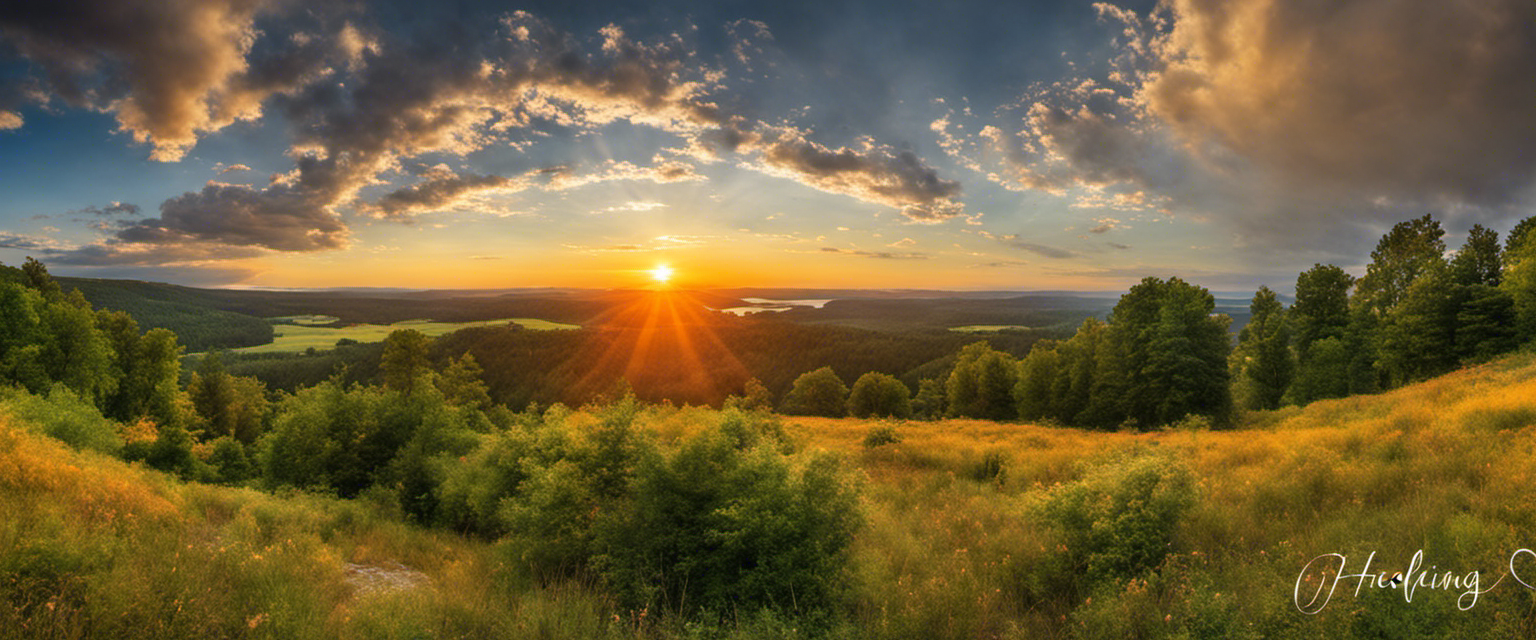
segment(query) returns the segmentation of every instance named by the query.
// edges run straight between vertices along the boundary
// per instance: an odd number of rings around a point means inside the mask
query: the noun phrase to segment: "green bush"
[[[0,395],[24,423],[37,426],[45,434],[58,439],[77,449],[87,449],[116,454],[123,448],[123,441],[118,433],[116,424],[102,415],[95,405],[61,383],[55,383],[46,396],[35,396],[18,389],[4,390]]]
[[[771,446],[739,447],[737,440],[720,429],[712,429],[685,442],[672,456],[648,458],[639,470],[631,504],[598,523],[594,565],[625,606],[724,616],[767,609],[803,615],[827,611],[837,602],[846,578],[847,551],[859,522],[856,491],[844,477],[837,460],[826,456],[788,457]]]
[[[902,439],[900,435],[892,425],[880,425],[870,429],[863,440],[863,446],[867,449],[873,449],[882,446],[901,443]]]
[[[1081,594],[1103,584],[1116,584],[1142,576],[1162,563],[1170,548],[1179,522],[1196,501],[1196,490],[1191,472],[1169,459],[1155,455],[1136,455],[1092,469],[1080,480],[1052,488],[1039,506],[1039,515],[1060,535],[1065,546],[1066,574],[1061,581],[1072,586]]]

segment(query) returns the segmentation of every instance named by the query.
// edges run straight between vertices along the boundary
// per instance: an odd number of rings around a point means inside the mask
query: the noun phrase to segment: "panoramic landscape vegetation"
[[[74,0],[0,11],[0,638],[1522,638],[1536,630],[1536,100],[1536,7],[1527,0],[1284,2],[957,2],[649,2]]]

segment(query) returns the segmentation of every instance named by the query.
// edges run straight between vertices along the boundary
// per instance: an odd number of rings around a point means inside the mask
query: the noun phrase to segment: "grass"
[[[992,333],[1010,330],[1028,330],[1032,328],[1024,325],[967,325],[965,326],[950,327],[951,331],[963,333]]]
[[[1499,577],[1513,550],[1536,546],[1536,356],[1523,354],[1394,391],[1245,416],[1242,430],[1218,431],[1187,428],[1135,434],[965,420],[932,422],[783,417],[783,429],[803,448],[830,450],[861,472],[865,526],[855,543],[843,623],[820,627],[829,635],[863,638],[1338,638],[1531,637],[1536,628],[1534,593],[1506,580],[1467,611],[1457,610],[1454,592],[1422,589],[1406,604],[1399,593],[1342,584],[1332,603],[1315,617],[1298,614],[1291,597],[1301,567],[1321,553],[1346,553],[1356,571],[1369,551],[1377,554],[1373,570],[1402,571],[1415,550],[1442,570],[1482,571],[1484,588]],[[552,638],[796,637],[807,627],[791,619],[747,616],[709,626],[618,609],[597,585],[522,580],[491,544],[402,524],[388,504],[181,483],[96,452],[71,450],[21,419],[0,415],[0,614],[0,637],[280,637],[284,638],[529,637]],[[1102,552],[1147,539],[1118,516],[1085,524],[1089,538],[1076,538],[1056,508],[1066,496],[1108,499],[1127,469],[1146,469],[1148,460],[1189,473],[1194,500],[1171,527],[1156,568],[1093,582],[1081,578],[1082,543]],[[714,416],[708,408],[647,407],[639,422],[662,443],[678,442]],[[377,567],[402,565],[427,576],[415,589],[365,593],[349,581],[348,563]],[[877,447],[864,442],[876,429],[894,433]],[[578,409],[571,424],[596,424],[597,417]]]
[[[527,318],[517,318],[457,323],[449,323],[420,320],[403,321],[388,325],[360,324],[341,327],[323,326],[338,322],[333,316],[308,315],[273,318],[275,337],[272,343],[232,350],[243,353],[298,353],[309,349],[324,350],[334,348],[338,340],[349,339],[360,343],[381,342],[395,329],[415,329],[429,336],[437,336],[472,327],[501,326],[512,323],[534,330],[555,330],[576,329],[580,326]]]

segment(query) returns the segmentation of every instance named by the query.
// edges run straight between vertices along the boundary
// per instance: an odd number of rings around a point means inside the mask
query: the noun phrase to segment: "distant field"
[[[968,325],[966,326],[951,327],[951,331],[966,333],[989,333],[1007,330],[1026,330],[1031,328],[1024,325]]]
[[[232,350],[241,353],[265,353],[302,352],[310,348],[321,350],[334,348],[338,340],[350,339],[360,343],[381,342],[395,329],[415,329],[429,336],[437,336],[472,327],[502,326],[513,323],[528,329],[545,330],[578,329],[579,325],[565,324],[530,318],[516,318],[458,323],[447,323],[424,320],[408,320],[387,325],[360,324],[343,327],[315,326],[336,323],[336,317],[319,315],[273,317],[275,337],[273,343]]]

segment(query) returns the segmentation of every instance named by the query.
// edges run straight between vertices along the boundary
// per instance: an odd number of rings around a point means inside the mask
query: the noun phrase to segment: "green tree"
[[[772,393],[756,378],[750,378],[745,382],[742,396],[729,396],[724,404],[724,408],[735,408],[747,411],[764,411],[771,410],[773,405]]]
[[[1250,320],[1239,333],[1239,343],[1234,355],[1244,391],[1242,395],[1246,408],[1271,410],[1279,407],[1294,374],[1294,361],[1289,346],[1290,333],[1284,308],[1274,292],[1266,286],[1261,286],[1250,303]]]
[[[1355,279],[1338,266],[1315,264],[1312,268],[1298,275],[1296,286],[1296,299],[1289,311],[1294,340],[1300,358],[1304,363],[1309,346],[1313,341],[1331,337],[1342,338],[1349,323],[1349,293]]]
[[[1482,362],[1500,354],[1512,351],[1518,347],[1517,316],[1514,298],[1505,290],[1484,284],[1456,287],[1456,312],[1454,337],[1457,357],[1464,363]]]
[[[216,352],[203,356],[188,385],[188,395],[196,413],[206,424],[204,437],[209,440],[228,435],[245,444],[253,443],[262,434],[269,406],[264,385],[254,378],[232,376],[224,367],[221,356]]]
[[[1536,229],[1536,215],[1522,221],[1508,237],[1504,257],[1504,274],[1499,288],[1510,296],[1514,306],[1517,336],[1521,342],[1536,339],[1536,242],[1531,241],[1530,232]]]
[[[1377,341],[1377,358],[1388,385],[1395,386],[1428,378],[1449,371],[1457,364],[1454,332],[1457,310],[1452,293],[1449,269],[1442,263],[1431,267],[1410,284],[1396,305],[1391,308],[1382,320]]]
[[[1467,240],[1451,261],[1451,279],[1453,283],[1465,286],[1482,285],[1497,287],[1502,278],[1502,257],[1497,233],[1476,224],[1469,231]]]
[[[992,349],[988,343],[982,341],[965,346],[959,354],[955,365],[946,384],[947,392],[948,415],[954,416],[998,420],[1013,419],[1016,415],[1013,391],[1017,376],[1017,362],[1010,356]]]
[[[864,374],[857,380],[852,388],[848,403],[849,413],[858,418],[881,417],[909,418],[912,413],[908,387],[898,379],[885,373],[869,372]]]
[[[383,373],[385,388],[411,393],[420,387],[431,371],[428,353],[430,338],[416,329],[399,329],[391,332],[386,338],[380,365]]]
[[[1438,221],[1427,214],[1423,217],[1399,223],[1381,238],[1371,255],[1372,261],[1367,268],[1367,274],[1360,280],[1357,295],[1361,296],[1363,304],[1379,313],[1385,313],[1399,302],[1413,283],[1423,274],[1444,263],[1445,246],[1442,237],[1444,233]]]
[[[935,420],[943,417],[946,412],[946,403],[947,397],[944,382],[937,378],[924,378],[919,381],[918,391],[912,401],[912,405],[914,417],[926,420]]]
[[[789,393],[785,395],[783,409],[785,413],[797,415],[814,415],[830,417],[841,417],[847,415],[848,388],[830,367],[823,367],[801,375],[796,378]]]
[[[31,257],[27,257],[22,267],[27,285],[40,293],[47,299],[51,300],[63,294],[61,288],[49,273],[44,264]]]
[[[1058,374],[1051,388],[1051,403],[1048,415],[1065,424],[1088,424],[1092,422],[1084,415],[1090,403],[1095,384],[1095,375],[1099,365],[1099,355],[1108,331],[1108,325],[1095,317],[1088,317],[1079,327],[1073,337],[1061,344],[1057,350],[1059,355]]]
[[[1350,393],[1350,357],[1342,337],[1325,337],[1312,343],[1308,350],[1308,358],[1305,365],[1298,368],[1289,396],[1290,401],[1303,404],[1319,399],[1344,397]]]
[[[1018,417],[1023,420],[1038,420],[1049,417],[1055,417],[1052,410],[1055,398],[1053,389],[1061,375],[1061,359],[1056,341],[1043,340],[1034,344],[1028,355],[1021,361],[1019,374],[1014,395]]]
[[[492,404],[487,385],[482,379],[483,370],[472,354],[467,352],[456,358],[436,377],[436,385],[449,402],[479,409],[489,409]]]

